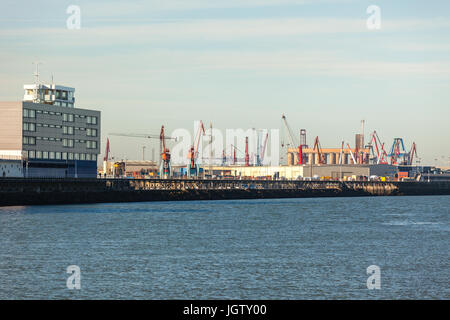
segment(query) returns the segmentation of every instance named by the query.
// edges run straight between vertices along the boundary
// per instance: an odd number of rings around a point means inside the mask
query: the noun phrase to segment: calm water
[[[450,298],[450,239],[450,196],[423,197],[326,198],[304,199],[215,201],[108,204],[53,206],[0,207],[0,299],[64,299],[68,298],[109,299],[303,299],[421,298]],[[378,265],[381,269],[381,290],[368,290],[366,268],[370,265]],[[81,290],[68,290],[66,267],[77,264],[81,269]]]

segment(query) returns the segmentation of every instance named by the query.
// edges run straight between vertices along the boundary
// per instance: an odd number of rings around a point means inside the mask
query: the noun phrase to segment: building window
[[[63,126],[63,134],[72,135],[74,134],[74,127],[70,126]]]
[[[63,121],[70,122],[74,122],[74,115],[72,114],[68,114],[64,113],[63,116]]]
[[[61,152],[55,152],[55,159],[57,160],[61,160]]]
[[[96,125],[97,123],[97,117],[95,116],[88,116],[86,117],[87,121],[87,124],[91,124]]]
[[[23,139],[23,144],[26,145],[35,145],[36,143],[36,139],[37,138],[33,137],[24,136]]]
[[[49,152],[49,159],[55,159],[55,152]]]
[[[96,149],[97,147],[97,142],[95,141],[88,141],[90,140],[86,141],[86,145],[87,149]]]
[[[97,129],[95,129],[87,128],[86,131],[86,135],[88,136],[97,137]]]
[[[43,151],[42,153],[43,159],[48,159],[49,157],[49,153],[47,151]]]
[[[63,152],[61,153],[62,157],[62,160],[67,160],[67,152]]]
[[[36,125],[33,123],[28,123],[24,122],[23,125],[23,130],[26,131],[35,132],[36,130]]]
[[[86,160],[86,154],[82,153],[80,155],[80,160]]]
[[[73,160],[74,156],[74,154],[72,153],[68,153],[68,158],[69,160]]]
[[[29,109],[23,109],[23,117],[26,118],[34,118],[36,117],[36,113],[35,110]]]
[[[31,159],[35,158],[35,151],[34,150],[30,150],[29,152],[28,150],[28,158],[32,158]]]
[[[64,147],[73,148],[74,146],[74,140],[72,139],[63,139],[63,145]]]
[[[36,151],[36,157],[37,159],[41,159],[42,157],[42,151]]]

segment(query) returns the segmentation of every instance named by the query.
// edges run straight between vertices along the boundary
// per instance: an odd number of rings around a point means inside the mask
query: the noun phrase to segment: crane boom
[[[291,149],[292,148],[296,146],[296,143],[294,141],[294,136],[292,131],[290,127],[287,122],[286,117],[283,113],[282,118],[282,120],[288,134],[288,136]]]
[[[195,142],[195,159],[197,159],[198,155],[198,148],[200,143],[200,139],[202,135],[205,135],[205,129],[202,121],[200,121],[200,126],[198,131],[197,138]]]
[[[201,135],[205,135],[205,129],[202,121],[200,121],[200,124],[196,133],[193,143],[190,148],[188,152],[187,157],[189,159],[187,167],[187,174],[190,178],[192,174],[198,176],[199,174],[199,167],[197,163],[198,154],[198,150],[200,142]]]
[[[161,136],[160,135],[152,134],[144,134],[126,133],[109,133],[109,135],[118,136],[135,137],[153,139],[160,139]],[[164,139],[167,140],[171,139],[176,141],[177,139],[176,137],[172,137],[164,136]]]
[[[318,158],[318,162],[319,164],[323,164],[325,163],[323,155],[321,146],[320,143],[318,135],[315,139],[314,146],[313,150],[317,150]]]
[[[411,165],[413,164],[413,160],[415,155],[417,158],[417,151],[415,142],[413,142],[411,150],[409,153],[409,160],[408,164]]]

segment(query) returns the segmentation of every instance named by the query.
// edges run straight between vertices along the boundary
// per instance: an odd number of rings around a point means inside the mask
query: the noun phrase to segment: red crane
[[[232,164],[235,165],[239,163],[245,163],[245,166],[249,166],[250,164],[250,155],[248,151],[248,145],[247,141],[248,137],[246,137],[246,151],[244,152],[236,147],[235,145],[231,144],[231,150]],[[237,151],[245,157],[239,158],[237,157]]]
[[[298,165],[302,165],[304,163],[303,156],[303,145],[299,145],[298,148]]]
[[[325,164],[324,154],[322,153],[322,149],[320,143],[318,135],[315,139],[313,151],[316,150],[317,150],[318,159],[318,163],[321,164]]]
[[[418,157],[417,156],[417,153],[416,146],[415,142],[413,142],[411,150],[409,153],[409,158],[408,165],[412,165],[413,163],[414,156]]]
[[[162,125],[160,135],[160,147],[161,161],[161,166],[160,170],[161,176],[169,176],[171,175],[171,171],[170,158],[171,158],[169,149],[166,146],[165,141],[166,139],[165,134],[164,125]]]
[[[371,137],[368,145],[370,150],[374,153],[373,146],[375,146],[375,151],[377,152],[373,155],[376,155],[377,161],[380,159],[380,151],[378,145],[377,138],[377,134],[375,130],[371,135]]]
[[[382,143],[376,131],[374,131],[371,136],[371,139],[369,143],[369,147],[372,151],[373,153],[373,144],[375,147],[376,154],[377,160],[377,164],[388,164],[388,155],[384,148],[385,143]]]
[[[378,159],[378,164],[388,164],[388,155],[384,148],[385,143],[382,143],[381,150],[381,156],[379,160]]]
[[[172,140],[177,141],[176,137],[169,137],[165,135],[164,125],[162,125],[160,135],[154,134],[145,134],[123,133],[109,133],[109,135],[118,136],[122,136],[139,138],[156,139],[160,139],[160,153],[161,157],[160,172],[161,176],[171,175],[170,152],[165,143],[167,139],[168,140]]]
[[[187,158],[189,159],[188,170],[188,176],[190,176],[195,173],[190,171],[195,170],[197,176],[199,172],[199,169],[197,164],[198,152],[198,148],[200,143],[200,139],[202,135],[205,135],[205,129],[202,121],[200,121],[200,124],[195,137],[194,136],[194,141],[189,151],[188,150],[188,154]]]
[[[109,138],[107,138],[106,148],[105,151],[105,155],[103,159],[103,161],[108,161],[109,159],[110,147]]]

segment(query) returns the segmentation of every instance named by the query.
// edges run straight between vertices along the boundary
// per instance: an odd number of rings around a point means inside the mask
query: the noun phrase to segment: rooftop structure
[[[32,84],[28,85],[24,85],[24,91],[25,89],[23,100],[25,102],[29,102],[47,104],[64,107],[74,107],[75,99],[74,95],[75,89],[70,87],[63,86],[52,84]]]

